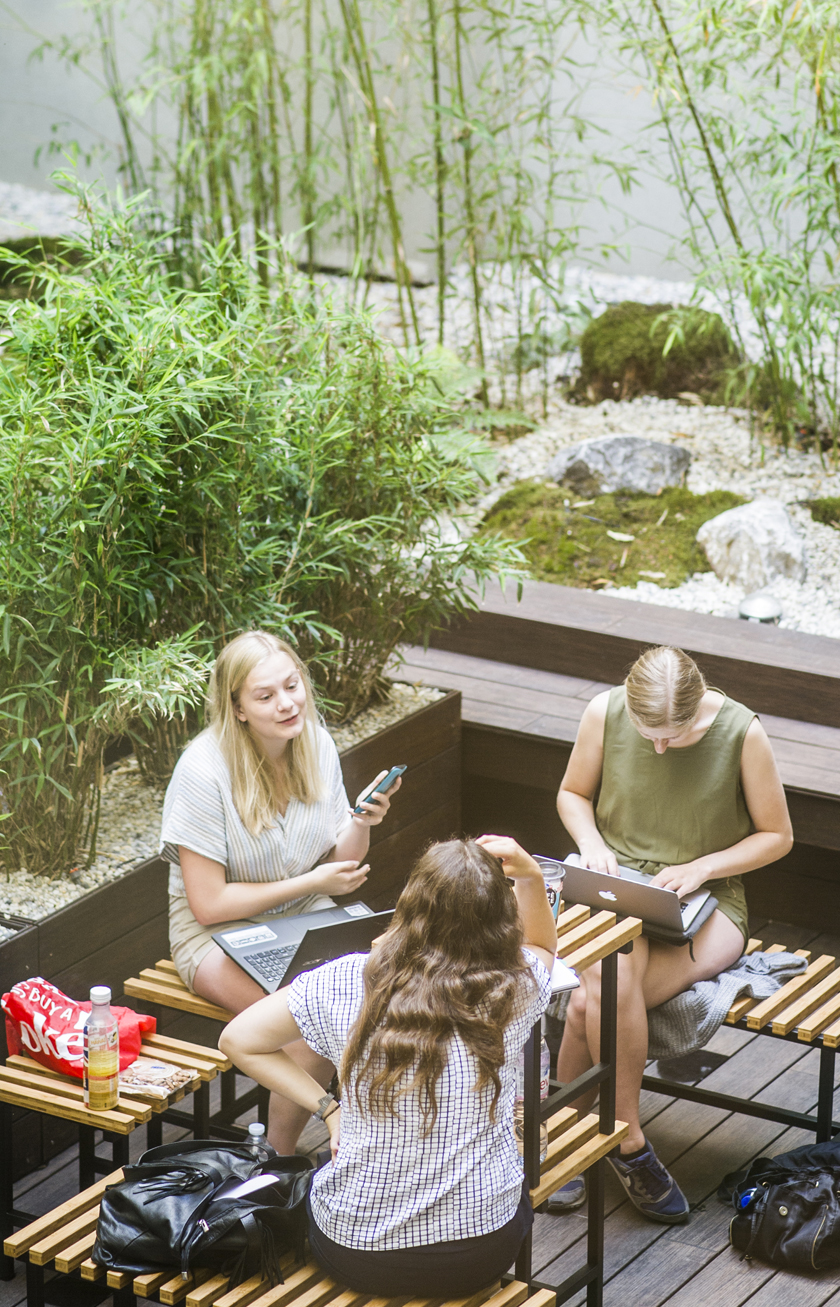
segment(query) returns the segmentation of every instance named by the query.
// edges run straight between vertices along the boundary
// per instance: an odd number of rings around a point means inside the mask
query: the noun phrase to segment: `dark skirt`
[[[464,1296],[493,1284],[509,1269],[533,1223],[533,1214],[526,1181],[519,1205],[512,1219],[499,1229],[485,1235],[404,1249],[372,1251],[349,1248],[331,1241],[317,1226],[309,1209],[309,1236],[312,1252],[320,1267],[333,1279],[347,1288],[377,1296],[443,1297]]]

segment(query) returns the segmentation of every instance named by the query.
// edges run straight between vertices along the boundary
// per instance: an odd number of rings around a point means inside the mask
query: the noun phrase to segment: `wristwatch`
[[[332,1093],[327,1093],[319,1100],[317,1108],[313,1114],[318,1119],[324,1121],[327,1116],[331,1114],[329,1110],[331,1105],[340,1106],[339,1102]]]

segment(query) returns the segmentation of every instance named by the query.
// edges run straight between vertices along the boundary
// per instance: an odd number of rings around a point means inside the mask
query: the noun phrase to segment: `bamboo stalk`
[[[446,232],[444,191],[446,168],[443,146],[441,113],[440,74],[438,51],[438,18],[436,0],[427,0],[429,28],[429,46],[431,62],[434,127],[433,131],[435,174],[436,237],[435,241],[437,270],[438,345],[443,347],[444,337],[446,278]]]
[[[487,407],[489,400],[485,371],[486,364],[481,321],[482,303],[482,290],[478,269],[477,246],[477,233],[474,206],[472,170],[472,129],[467,118],[464,90],[462,58],[462,13],[461,0],[453,0],[453,18],[455,45],[455,85],[458,113],[462,123],[460,137],[463,148],[463,178],[467,252],[473,292],[473,311],[476,349],[482,376],[480,391],[483,404]]]

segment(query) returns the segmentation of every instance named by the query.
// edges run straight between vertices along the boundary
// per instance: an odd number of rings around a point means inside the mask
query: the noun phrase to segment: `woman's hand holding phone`
[[[376,787],[390,776],[395,769],[390,772],[386,770],[381,771],[371,784],[365,787],[357,799],[355,806],[351,811],[353,818],[361,824],[370,825],[380,824],[389,810],[391,797],[395,794],[402,784],[401,776],[398,775],[392,779],[386,791],[380,791]]]

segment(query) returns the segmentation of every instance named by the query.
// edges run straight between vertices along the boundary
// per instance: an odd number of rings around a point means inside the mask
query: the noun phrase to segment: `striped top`
[[[178,856],[178,844],[224,865],[226,882],[268,882],[292,878],[313,869],[334,845],[339,835],[350,823],[349,802],[344,785],[336,746],[325,729],[317,726],[319,766],[324,783],[324,798],[308,805],[291,797],[284,817],[277,813],[275,825],[254,838],[245,828],[234,804],[229,770],[213,732],[205,730],[186,748],[175,768],[164,799],[160,852],[170,863],[169,894],[173,897],[186,897]],[[288,902],[272,911],[288,912]]]
[[[505,1062],[500,1069],[501,1089],[494,1120],[490,1120],[491,1087],[476,1093],[477,1062],[458,1035],[450,1040],[448,1061],[437,1084],[438,1116],[427,1135],[416,1095],[400,1098],[397,1118],[386,1112],[380,1117],[358,1110],[353,1081],[343,1086],[340,1143],[335,1164],[322,1167],[313,1177],[310,1198],[313,1217],[319,1229],[334,1242],[352,1249],[387,1250],[418,1247],[493,1233],[513,1218],[522,1195],[523,1169],[514,1138],[513,1115],[517,1066],[532,1026],[549,1004],[550,976],[541,961],[525,949],[533,978],[523,975],[520,1006],[505,1032]],[[297,977],[286,991],[290,1011],[308,1046],[338,1066],[363,1000],[365,955],[352,954]]]

